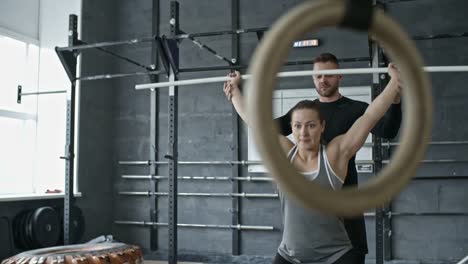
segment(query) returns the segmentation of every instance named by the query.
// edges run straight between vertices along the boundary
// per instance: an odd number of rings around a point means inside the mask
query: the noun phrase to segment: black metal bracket
[[[78,54],[79,56],[79,51],[60,50],[59,47],[55,47],[56,54],[57,54],[63,66],[70,81],[70,82],[74,82],[76,78],[76,72],[77,68],[76,62]],[[76,45],[81,44],[81,41],[77,39],[73,40],[76,41]]]
[[[164,53],[164,60],[166,60],[168,65],[170,66],[175,74],[179,73],[178,61],[179,63],[179,49],[177,40],[171,39],[169,39],[164,36],[162,36],[162,45]],[[168,73],[169,71],[167,67]]]
[[[187,38],[194,44],[198,46],[200,48],[210,53],[216,57],[216,58],[228,63],[228,65],[232,65],[237,61],[234,61],[221,55],[216,51],[212,48],[190,36],[190,34],[186,34],[184,31],[180,30],[180,32],[188,36]]]
[[[169,67],[169,59],[163,44],[165,37],[163,36],[161,37],[156,37],[155,39],[155,43],[159,59],[159,60],[164,68],[166,73],[166,77],[169,77],[170,72]]]
[[[261,41],[264,35],[264,31],[259,31],[255,33],[257,34],[256,35],[259,42]]]
[[[150,67],[141,63],[126,57],[118,54],[105,48],[101,47],[95,47],[95,49],[110,55],[114,57],[127,62],[134,65],[139,67],[148,71],[152,71],[154,69]],[[88,43],[81,41],[82,44],[87,45]]]
[[[18,85],[17,90],[17,103],[19,104],[21,103],[22,93],[22,86],[20,85]]]

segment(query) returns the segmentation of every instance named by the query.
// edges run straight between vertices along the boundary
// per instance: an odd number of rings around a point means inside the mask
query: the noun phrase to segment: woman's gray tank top
[[[325,215],[316,211],[309,210],[304,208],[295,201],[288,199],[285,193],[279,191],[283,221],[283,232],[282,241],[278,249],[278,253],[284,258],[292,263],[304,263],[317,264],[333,263],[352,248],[352,246],[344,227],[342,219],[335,216]],[[325,146],[321,146],[319,153],[319,165],[317,170],[312,172],[303,173],[305,177],[318,183],[325,188],[336,189],[341,189],[343,183],[339,177],[334,173],[328,161],[326,154]],[[288,155],[289,160],[292,162],[297,152],[297,146],[294,146]]]

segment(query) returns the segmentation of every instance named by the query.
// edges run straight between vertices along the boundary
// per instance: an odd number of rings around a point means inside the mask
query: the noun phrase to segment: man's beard
[[[337,85],[336,87],[329,86],[324,90],[320,89],[320,87],[318,88],[316,88],[316,90],[319,94],[320,96],[325,97],[330,97],[334,95],[337,91],[338,89]]]

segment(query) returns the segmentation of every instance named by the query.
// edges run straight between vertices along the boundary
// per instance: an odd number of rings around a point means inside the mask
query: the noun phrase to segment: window
[[[273,117],[275,118],[285,114],[298,102],[305,99],[313,100],[319,97],[314,88],[309,88],[307,89],[275,90],[273,97]],[[340,93],[344,96],[357,100],[369,103],[371,100],[371,91],[370,87],[340,87]],[[248,131],[248,159],[252,161],[260,161],[261,159],[253,141],[253,136],[250,128]],[[372,160],[372,147],[364,145],[358,152],[356,156],[356,160]],[[266,168],[262,165],[249,165],[248,172],[257,172],[261,173],[266,172]],[[368,172],[367,166],[357,166],[358,172]],[[372,138],[370,134],[365,143],[370,143]],[[293,140],[292,135],[288,137]]]
[[[54,95],[45,95],[48,97],[28,96],[22,98],[22,104],[17,104],[17,86],[22,84],[23,92],[39,92],[39,64],[46,65],[49,57],[45,56],[37,44],[12,38],[4,35],[0,35],[0,132],[0,195],[18,195],[41,194],[47,191],[56,189],[63,190],[64,182],[64,162],[58,158],[64,153],[65,125],[65,116],[66,102],[64,94]],[[48,87],[40,90],[54,90]],[[57,112],[59,115],[62,120],[57,119]]]

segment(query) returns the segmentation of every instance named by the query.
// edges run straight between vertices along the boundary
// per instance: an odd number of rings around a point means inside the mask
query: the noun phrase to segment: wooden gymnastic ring
[[[406,87],[403,91],[404,97],[404,121],[400,146],[393,157],[392,162],[381,171],[379,177],[375,177],[358,188],[348,188],[338,191],[326,189],[307,179],[294,169],[284,154],[278,148],[279,144],[277,129],[272,120],[272,94],[277,82],[276,75],[286,58],[295,40],[306,33],[327,26],[335,26],[342,21],[345,11],[344,0],[317,0],[304,2],[279,19],[265,35],[254,53],[249,71],[252,77],[247,83],[247,112],[257,146],[265,165],[281,189],[308,208],[316,209],[329,214],[348,216],[360,214],[366,210],[381,206],[404,188],[412,178],[424,155],[430,138],[432,118],[432,103],[430,82],[422,67],[422,60],[414,44],[396,23],[380,10],[376,9],[369,32],[382,45],[393,60],[397,64]]]
[[[133,263],[138,264],[143,263],[143,259],[141,250],[139,247],[122,243],[99,243],[97,244],[80,244],[67,246],[53,247],[27,251],[14,256],[2,261],[2,264],[47,264],[51,263],[58,264],[114,264]]]

